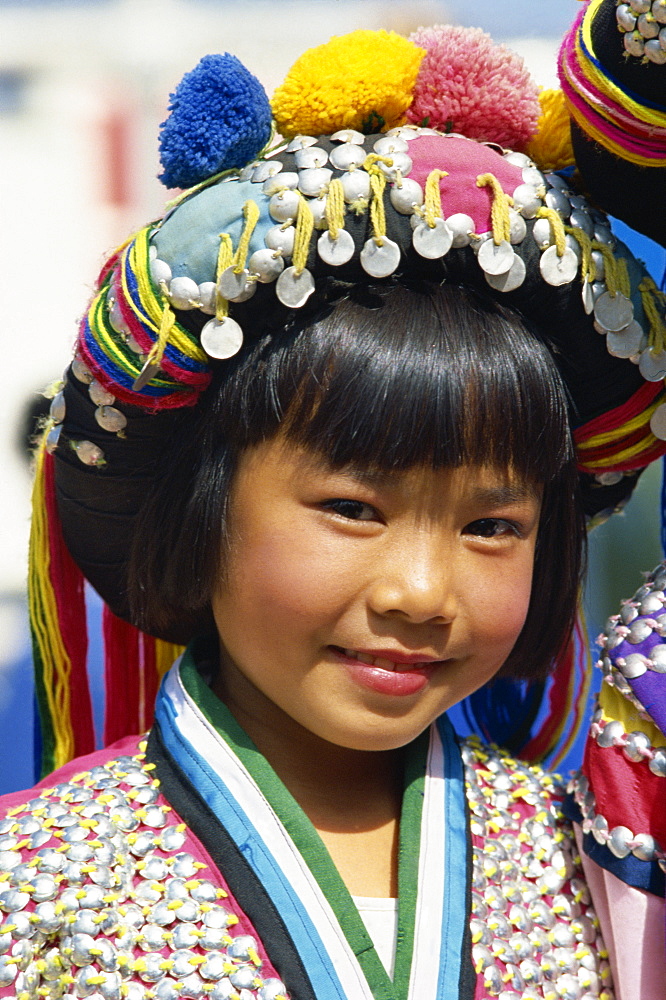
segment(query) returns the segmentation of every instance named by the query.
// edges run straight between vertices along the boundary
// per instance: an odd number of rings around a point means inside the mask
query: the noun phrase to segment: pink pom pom
[[[482,29],[441,25],[417,30],[409,39],[426,51],[416,82],[413,101],[407,112],[408,123],[424,124],[442,131],[459,132],[470,138],[498,143],[502,146],[521,150],[535,133],[540,112],[537,86],[532,80],[521,58],[502,45],[496,45]]]

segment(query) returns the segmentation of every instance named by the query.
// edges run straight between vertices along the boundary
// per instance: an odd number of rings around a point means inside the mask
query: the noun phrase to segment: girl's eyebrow
[[[541,502],[541,490],[537,485],[526,481],[504,482],[496,486],[475,486],[470,493],[470,500],[481,505],[496,508],[511,504],[525,504],[536,501]],[[332,473],[353,479],[372,488],[379,489],[391,484],[394,480],[395,472],[350,463],[340,468],[330,467]]]
[[[484,506],[497,507],[513,504],[525,504],[542,499],[539,489],[535,485],[528,483],[513,483],[505,484],[495,487],[477,487],[472,492],[471,500]]]

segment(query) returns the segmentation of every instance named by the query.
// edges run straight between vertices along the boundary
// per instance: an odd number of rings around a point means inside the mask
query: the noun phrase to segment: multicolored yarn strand
[[[87,638],[83,577],[64,544],[55,501],[53,458],[46,451],[42,442],[37,452],[33,497],[33,515],[30,545],[28,590],[37,697],[42,733],[41,773],[46,774],[75,757],[94,750],[94,732],[86,666]]]
[[[467,698],[460,705],[460,720],[456,709],[453,713],[457,728],[463,720],[462,728],[481,735],[485,741],[511,747],[511,752],[532,763],[547,762],[550,769],[559,766],[571,749],[582,727],[592,676],[588,639],[582,610],[580,606],[571,638],[556,662],[547,682],[522,681],[500,678]]]
[[[176,659],[184,651],[182,647],[149,636],[116,616],[105,606],[103,612],[103,630],[105,653],[105,688],[106,694],[104,732],[104,743],[107,745],[129,734],[139,734],[145,732],[152,723],[154,705],[160,680]]]
[[[578,466],[581,471],[594,474],[609,471],[630,471],[643,468],[664,454],[665,442],[656,438],[650,429],[650,418],[659,405],[666,399],[662,382],[645,382],[637,392],[621,406],[601,415],[576,429],[574,435],[578,458]]]
[[[560,661],[551,681],[547,696],[548,712],[539,729],[521,751],[528,760],[542,761],[548,758],[548,767],[555,770],[568,754],[582,727],[592,679],[592,665],[589,642],[583,613],[580,607],[568,646]]]
[[[142,230],[115,255],[103,271],[103,283],[82,321],[79,336],[79,348],[82,359],[100,383],[123,402],[156,410],[195,404],[201,391],[206,388],[210,380],[207,358],[195,335],[180,325],[162,290],[153,284],[149,269],[149,237],[153,227],[149,226]],[[134,387],[148,359],[160,367],[139,393]],[[139,347],[141,354],[132,348]]]
[[[592,0],[578,17],[565,39],[560,52],[560,81],[571,116],[584,133],[610,152],[636,165],[650,167],[666,167],[666,108],[627,93],[610,75],[595,55],[592,37],[592,22],[603,0]]]

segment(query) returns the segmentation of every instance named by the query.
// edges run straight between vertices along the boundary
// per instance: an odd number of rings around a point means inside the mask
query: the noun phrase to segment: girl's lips
[[[440,658],[427,657],[420,654],[409,654],[388,650],[379,650],[367,651],[338,647],[331,647],[337,652],[342,654],[348,659],[375,666],[387,671],[408,670],[418,667],[428,667],[442,662]]]
[[[363,687],[384,695],[405,696],[417,694],[427,685],[431,674],[436,667],[442,664],[443,660],[427,660],[406,657],[403,663],[384,656],[374,656],[368,653],[332,646],[332,650],[337,659],[345,666],[355,681]]]

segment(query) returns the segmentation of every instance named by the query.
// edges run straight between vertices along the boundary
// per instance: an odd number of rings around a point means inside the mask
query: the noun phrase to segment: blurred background
[[[406,35],[423,24],[452,23],[479,26],[523,55],[538,85],[555,87],[557,43],[580,8],[575,0],[324,0],[0,0],[0,300],[4,307],[1,333],[3,384],[0,394],[0,755],[0,793],[33,783],[32,735],[32,687],[25,596],[30,480],[26,429],[29,413],[40,406],[40,390],[60,376],[72,351],[77,325],[105,256],[128,234],[162,213],[167,193],[158,181],[157,136],[171,90],[205,53],[229,51],[239,57],[271,93],[300,53],[332,36],[360,28],[388,28]],[[647,473],[626,514],[594,531],[591,541],[590,594],[587,604],[589,631],[595,636],[606,618],[640,584],[640,573],[660,560],[658,505],[660,469]],[[619,227],[620,234],[648,264],[658,283],[664,271],[664,251]],[[90,668],[95,688],[100,674],[97,646],[92,643]]]

